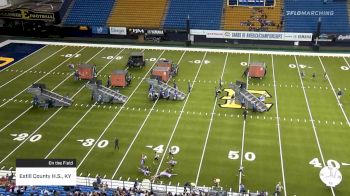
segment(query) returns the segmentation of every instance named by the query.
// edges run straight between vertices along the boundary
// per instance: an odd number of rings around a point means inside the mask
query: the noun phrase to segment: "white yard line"
[[[2,128],[0,129],[0,133],[4,130],[14,122],[17,120],[27,112],[34,107],[32,105],[30,106],[24,111],[19,115],[7,124]]]
[[[278,106],[278,101],[276,83],[275,73],[274,66],[274,62],[273,55],[271,55],[272,68],[273,78],[274,87],[275,103],[276,117],[278,132],[278,138],[279,144],[280,158],[282,174],[282,176],[284,195],[287,196],[287,190],[285,176],[284,168],[283,153],[281,135],[280,120]]]
[[[193,91],[192,91],[195,84],[195,82],[192,82],[192,89],[188,94],[185,100],[185,102],[181,110],[175,125],[173,129],[172,133],[166,147],[161,159],[160,163],[159,164],[156,173],[155,171],[155,175],[157,175],[161,166],[165,156],[168,151],[168,149],[174,135],[180,120],[184,111],[184,109],[190,96]],[[207,53],[206,51],[202,59],[199,67],[196,74],[194,80],[192,81],[196,81],[196,80],[198,76],[205,59]],[[153,181],[154,183],[154,180]]]
[[[45,157],[46,160],[56,149],[70,134],[75,128],[85,117],[92,109],[92,108],[96,106],[97,102],[94,103],[94,104],[90,106],[90,107],[84,114],[70,129],[63,137],[50,151]],[[114,56],[115,57],[111,59],[97,74],[98,74],[104,70],[112,61],[124,51],[124,49],[122,49],[122,50],[118,52],[118,54]],[[72,98],[78,94],[81,90],[85,88],[85,85],[83,85],[79,90]]]
[[[52,118],[64,107],[61,107],[59,108],[45,121],[33,132],[24,140],[13,150],[5,157],[0,161],[0,164],[4,161],[10,156],[20,147],[29,139],[37,132]],[[104,48],[102,49],[87,61],[88,62],[90,61],[95,57],[102,51],[104,50]],[[75,93],[72,97],[73,99],[84,87],[83,85],[79,90],[79,91]],[[113,59],[110,61],[111,62]]]
[[[143,77],[143,78],[136,87],[126,101],[120,108],[118,112],[117,112],[109,123],[105,128],[102,133],[101,133],[99,137],[89,150],[88,152],[80,162],[76,169],[78,169],[88,156],[94,148],[98,142],[102,138],[105,133],[109,128],[118,116],[124,107],[129,101],[134,94],[138,89],[141,84],[143,83],[144,79],[146,79],[147,75],[149,74],[156,63],[161,57],[165,51],[164,49],[153,64]]]
[[[343,58],[344,60],[349,68],[350,68],[350,66],[346,58],[344,56]]]
[[[24,140],[16,147],[9,153],[0,161],[0,165],[2,163],[10,156],[19,148],[29,139],[42,127],[53,117],[62,109],[62,107],[60,108],[57,110],[56,110],[54,114],[53,114],[43,123],[33,132]]]
[[[331,81],[330,80],[328,73],[326,76],[326,77],[328,81],[331,86],[333,93],[337,101],[338,105],[340,108],[344,116],[349,127],[350,127],[350,123],[345,111],[344,110],[341,103],[340,102],[340,101],[337,96],[337,92],[336,94],[335,89]],[[323,63],[320,57],[318,57],[321,64],[324,72],[327,73],[325,68]]]
[[[60,42],[39,41],[17,40],[8,40],[12,43],[22,43],[35,44],[58,45],[81,46],[94,47],[98,47],[119,48],[142,49],[154,49],[159,50],[182,51],[187,51],[204,52],[231,53],[254,54],[268,54],[285,55],[289,55],[312,56],[318,56],[341,57],[350,57],[350,53],[328,53],[316,52],[318,53],[312,52],[304,52],[282,51],[267,51],[247,50],[225,49],[218,49],[202,48],[180,47],[174,47],[168,46],[170,47],[158,46],[148,46],[126,45],[103,44],[83,43]]]
[[[210,122],[208,128],[206,137],[200,161],[196,177],[195,185],[196,184],[197,186],[199,177],[201,171],[203,159],[204,159],[204,155],[206,151],[206,148],[207,144],[211,129],[214,116],[215,108],[216,110],[217,101],[218,99],[216,98],[214,102],[213,108],[211,114]],[[228,53],[226,53],[226,57],[224,63],[223,69],[220,77],[220,81],[222,81],[226,65],[228,56]]]
[[[48,47],[46,46],[48,45],[44,46],[32,53],[26,56],[18,61],[17,61],[11,65],[1,70],[0,69],[0,73],[6,70],[7,69],[11,68],[9,67],[13,68],[13,66],[14,66],[24,60],[25,60],[31,56],[39,52],[45,48]],[[0,47],[4,47],[2,46],[0,46]]]
[[[307,107],[309,116],[313,129],[315,137],[319,151],[320,155],[322,160],[323,166],[326,166],[325,160],[323,154],[319,140],[316,128],[314,121],[309,104],[308,98],[306,93],[304,85],[303,80],[300,73],[301,73],[300,71],[299,64],[297,60],[296,56],[294,56],[296,64],[296,65],[298,72],[299,79],[301,83]],[[332,187],[330,187],[332,192],[333,196],[335,196],[335,195],[334,191]]]
[[[245,137],[246,124],[246,120],[245,118],[243,122],[242,133],[242,142],[240,156],[240,168],[243,167],[243,160]],[[241,172],[239,172],[239,181],[238,190],[240,190],[240,185],[242,182],[242,177],[243,171]],[[249,81],[249,72],[246,77],[246,88],[248,91]],[[249,66],[251,58],[250,53],[249,53],[248,57],[248,61],[247,66]]]
[[[58,53],[59,52],[67,47],[68,46],[65,46],[63,47],[52,54],[39,62],[28,69],[24,71],[20,74],[16,76],[10,80],[0,86],[0,88],[2,88],[13,81],[20,77],[29,71],[33,69],[42,63]]]
[[[75,128],[86,116],[95,106],[97,103],[96,101],[84,114],[71,128],[64,136],[51,150],[45,157],[44,159],[47,159],[56,149],[68,136]]]
[[[159,99],[157,99],[152,106],[152,107],[149,111],[149,112],[141,125],[128,148],[123,157],[116,168],[113,174],[112,173],[112,178],[113,180],[116,174],[119,170],[125,159],[128,154],[128,153],[132,147],[134,143],[138,137],[139,134],[143,128],[152,112],[155,106]],[[187,51],[184,51],[177,64],[180,65],[180,63],[182,59],[186,52]],[[167,85],[169,81],[170,83],[170,78],[167,82]]]
[[[64,61],[54,68],[52,69],[43,76],[41,77],[37,80],[32,83],[37,83],[39,81],[44,78],[52,72],[58,68],[73,57],[74,55],[73,56],[68,58]],[[27,90],[27,88],[31,87],[31,85],[30,85],[24,89],[20,92],[11,98],[9,99],[4,103],[0,105],[0,108],[7,104],[9,102],[13,99],[14,99],[22,93]],[[83,47],[83,48],[76,52],[75,54],[79,53],[80,52],[87,47]]]

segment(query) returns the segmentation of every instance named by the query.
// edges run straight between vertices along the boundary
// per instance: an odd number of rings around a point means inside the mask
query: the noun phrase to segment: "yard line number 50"
[[[240,155],[239,156],[239,151],[234,151],[230,150],[228,154],[228,158],[232,160],[236,160],[238,159]],[[257,158],[256,157],[255,153],[251,152],[247,152],[244,154],[244,158],[248,161],[253,161]]]

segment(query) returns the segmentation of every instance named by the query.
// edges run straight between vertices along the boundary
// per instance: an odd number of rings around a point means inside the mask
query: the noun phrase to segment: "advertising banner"
[[[108,28],[107,27],[97,26],[92,26],[92,33],[95,34],[108,34]]]
[[[159,36],[163,36],[164,35],[164,31],[162,30],[147,30],[147,34],[150,35]]]
[[[20,19],[25,20],[35,20],[49,22],[55,22],[55,18],[54,13],[44,12],[36,12],[26,9],[14,9],[16,10],[8,9],[4,9],[0,10],[0,18]]]
[[[110,27],[110,34],[115,35],[127,35],[127,31],[126,27]]]
[[[129,34],[132,35],[136,35],[145,34],[145,30],[144,29],[132,28],[133,29],[128,29]]]
[[[262,40],[267,40],[288,41],[311,41],[312,39],[312,33],[299,33],[277,32],[265,32],[243,31],[233,31],[211,30],[201,30],[193,29],[195,30],[190,29],[192,30],[190,31],[192,35],[206,35],[206,38],[230,39],[241,39]]]
[[[348,35],[338,35],[336,42],[337,41],[343,41],[350,42],[350,34],[346,34]]]

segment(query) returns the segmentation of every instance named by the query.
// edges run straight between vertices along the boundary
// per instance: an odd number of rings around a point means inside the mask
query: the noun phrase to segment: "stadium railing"
[[[169,185],[153,183],[149,180],[143,181],[136,180],[140,186],[141,190],[146,190],[151,191],[155,193],[161,194],[165,194],[170,193],[179,195],[184,193],[185,189],[181,184],[173,185]],[[219,188],[215,187],[196,186],[196,187],[187,188],[187,193],[191,193],[195,195],[219,195],[236,196],[240,196],[244,194],[234,192],[231,190],[225,190],[220,187]],[[108,188],[117,190],[119,188],[133,189],[136,181],[104,179],[100,179],[102,184],[107,183]],[[93,183],[96,182],[96,178],[88,177],[78,177],[76,182],[77,186],[86,187],[93,187]],[[5,174],[11,175],[11,173],[15,174],[15,171],[4,170],[0,170],[0,178],[7,175]],[[256,196],[259,194],[252,192],[246,194],[252,196]],[[42,186],[36,186],[39,188]],[[53,187],[52,185],[48,187]],[[47,186],[43,186],[43,188],[45,187]]]

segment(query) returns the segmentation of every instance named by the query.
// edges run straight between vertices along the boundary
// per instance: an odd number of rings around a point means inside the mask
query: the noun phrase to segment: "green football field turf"
[[[219,178],[224,189],[237,192],[240,181],[251,191],[264,190],[272,193],[277,182],[281,181],[284,186],[283,192],[289,195],[345,196],[350,194],[350,150],[349,146],[350,128],[348,117],[350,110],[350,98],[349,94],[350,74],[349,57],[317,56],[287,53],[283,54],[221,52],[213,52],[153,49],[145,49],[146,66],[141,69],[128,69],[134,78],[130,86],[118,90],[129,98],[125,104],[94,104],[90,99],[90,90],[84,87],[85,81],[74,81],[67,64],[83,62],[97,65],[98,77],[105,85],[111,70],[124,69],[130,52],[143,50],[142,49],[48,45],[39,51],[14,64],[0,72],[0,168],[6,170],[15,169],[15,158],[77,158],[77,175],[95,177],[97,174],[108,179],[132,180],[145,178],[137,169],[140,165],[141,154],[147,155],[146,165],[150,167],[152,175],[167,168],[167,153],[170,147],[175,151],[175,159],[178,163],[172,172],[179,175],[167,179],[161,178],[162,183],[174,185],[193,182],[201,186],[213,186],[213,178]],[[269,111],[264,113],[249,112],[245,123],[242,117],[242,109],[232,109],[219,106],[227,102],[221,98],[228,94],[224,90],[216,100],[215,91],[221,77],[224,89],[228,89],[229,83],[237,80],[246,81],[242,74],[249,62],[265,62],[267,66],[267,75],[262,79],[248,79],[248,89],[266,91],[271,95],[265,102],[273,104]],[[149,86],[145,80],[156,61],[161,58],[171,59],[179,65],[179,74],[174,78],[180,90],[187,93],[188,82],[192,83],[193,88],[184,101],[159,100],[154,102],[147,97]],[[70,108],[51,108],[47,110],[31,107],[32,96],[24,91],[34,82],[45,83],[48,89],[73,98],[74,102]],[[320,169],[326,165],[331,165],[338,168],[342,175],[342,182],[332,189],[324,185],[319,176]],[[154,151],[162,152],[159,161],[153,164]],[[119,137],[120,149],[114,150],[114,140]],[[344,95],[338,101],[337,96],[338,89],[342,89]],[[241,164],[244,168],[244,176],[240,176],[238,170]],[[305,78],[301,78],[300,73],[302,69],[306,74]],[[316,77],[312,79],[311,74],[316,72]]]

